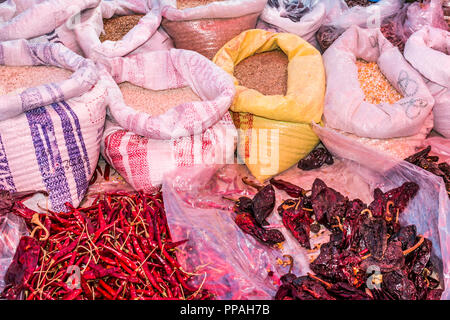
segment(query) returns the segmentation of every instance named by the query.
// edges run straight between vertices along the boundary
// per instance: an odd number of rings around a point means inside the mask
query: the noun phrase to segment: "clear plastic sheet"
[[[163,19],[161,25],[173,40],[176,48],[196,51],[207,57],[208,59],[212,59],[217,51],[227,42],[244,31],[255,28],[259,14],[262,12],[267,0],[234,0],[213,2],[206,5],[181,10],[177,9],[176,0],[161,0],[160,2]]]

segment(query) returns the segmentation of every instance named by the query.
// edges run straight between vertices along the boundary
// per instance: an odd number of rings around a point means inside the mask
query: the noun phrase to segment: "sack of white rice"
[[[208,58],[212,59],[218,50],[227,42],[242,32],[256,27],[257,19],[264,8],[267,0],[160,0],[162,15],[162,20],[161,25],[173,40],[176,48],[196,51]]]
[[[157,50],[169,49],[173,47],[170,37],[162,30],[158,30],[161,20],[161,15],[158,0],[141,1],[121,0],[116,0],[112,1],[102,1],[99,6],[94,9],[85,11],[81,17],[81,22],[74,26],[74,30],[79,45],[82,49],[86,57],[96,61],[103,58],[121,57],[130,54],[135,54],[137,50],[144,46],[148,52],[148,49]]]
[[[34,42],[43,42],[62,43],[67,47],[78,54],[82,53],[77,43],[73,28],[79,21],[82,10],[96,7],[100,2],[100,0],[8,0],[0,5],[0,41],[14,40],[19,39],[33,39]]]
[[[94,63],[79,56],[60,44],[48,43],[31,43],[23,39],[0,43],[0,155],[1,169],[0,188],[12,191],[42,190],[48,193],[48,206],[54,210],[66,211],[66,201],[77,207],[84,196],[99,157],[101,136],[103,131],[106,113],[107,89],[105,78],[111,79],[105,70],[99,72]]]
[[[435,104],[433,109],[434,117],[434,129],[445,137],[450,138],[450,32],[441,29],[425,26],[410,37],[405,46],[404,56],[413,67],[421,73],[427,82],[427,85],[435,100]]]
[[[135,189],[151,190],[161,184],[164,173],[180,167],[222,165],[233,161],[237,134],[228,110],[234,98],[235,90],[232,79],[226,72],[198,53],[186,50],[172,49],[168,51],[149,52],[122,58],[107,59],[106,67],[118,84],[111,83],[109,95],[111,97],[110,112],[114,121],[106,127],[102,142],[102,155]]]

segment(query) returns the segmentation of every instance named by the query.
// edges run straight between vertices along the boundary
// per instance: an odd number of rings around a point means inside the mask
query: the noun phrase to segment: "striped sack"
[[[103,79],[109,75],[103,69],[100,73],[94,63],[75,54],[60,44],[41,44],[31,43],[25,40],[16,40],[0,43],[0,65],[25,65],[34,66],[43,65],[59,67],[75,72],[70,79],[59,83],[52,83],[27,89],[20,93],[0,96],[0,105],[2,117],[0,124],[0,188],[12,191],[44,190],[49,193],[48,204],[54,211],[66,211],[65,203],[68,202],[77,207],[84,196],[99,157],[100,141],[103,131],[106,113],[107,88]],[[19,113],[19,107],[23,110]]]

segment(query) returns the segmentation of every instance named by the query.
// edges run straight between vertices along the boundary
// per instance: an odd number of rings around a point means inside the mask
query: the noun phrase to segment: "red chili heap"
[[[106,299],[110,300],[147,299],[209,299],[213,296],[201,287],[194,287],[188,283],[191,275],[182,269],[175,256],[176,247],[188,241],[172,242],[167,222],[161,194],[127,193],[108,193],[97,198],[92,206],[77,209],[67,204],[71,212],[41,214],[28,209],[20,202],[16,203],[15,213],[25,218],[32,236],[22,238],[12,263],[5,276],[6,288],[2,294],[3,298],[37,300],[44,299],[81,300]]]

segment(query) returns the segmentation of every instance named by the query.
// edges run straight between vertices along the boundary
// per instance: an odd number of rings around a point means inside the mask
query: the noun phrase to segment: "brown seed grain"
[[[103,19],[103,23],[104,31],[99,37],[101,42],[108,41],[106,40],[114,41],[118,41],[122,39],[131,29],[137,25],[140,20],[145,15],[127,15],[121,16],[114,17],[110,19]]]

